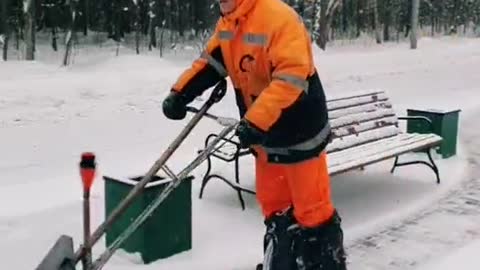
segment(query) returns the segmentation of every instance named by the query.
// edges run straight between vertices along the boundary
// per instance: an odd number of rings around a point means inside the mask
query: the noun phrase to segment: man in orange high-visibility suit
[[[257,198],[265,217],[266,233],[264,239],[264,269],[279,270],[345,270],[346,266],[340,217],[333,205],[325,149],[330,137],[330,129],[324,91],[314,65],[310,37],[298,14],[281,0],[219,0],[222,15],[218,22],[214,33],[201,56],[180,77],[163,103],[163,112],[168,118],[177,120],[185,118],[187,104],[223,78],[229,76],[234,86],[241,119],[236,133],[242,146],[251,148],[256,155],[256,182]]]

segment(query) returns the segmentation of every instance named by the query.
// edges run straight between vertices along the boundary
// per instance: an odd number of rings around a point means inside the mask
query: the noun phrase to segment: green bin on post
[[[192,215],[191,182],[193,176],[184,179],[180,185],[174,190],[169,195],[148,218],[119,248],[131,253],[139,253],[142,259],[145,264],[177,254],[184,251],[190,250],[192,246]],[[109,246],[143,211],[172,180],[157,176],[148,183],[143,191],[132,203],[120,217],[112,225],[106,232],[106,245]],[[105,215],[108,216],[125,197],[131,190],[142,178],[142,176],[130,178],[115,178],[104,176],[105,186]]]
[[[433,126],[433,133],[437,134],[443,138],[442,144],[437,149],[437,153],[441,154],[442,158],[448,158],[456,154],[459,119],[459,114],[460,110],[442,110],[430,109],[426,110],[408,109],[407,112],[408,116],[421,116],[426,117],[431,120]],[[407,133],[431,133],[432,131],[429,129],[429,125],[423,121],[415,120],[408,120],[407,125]]]

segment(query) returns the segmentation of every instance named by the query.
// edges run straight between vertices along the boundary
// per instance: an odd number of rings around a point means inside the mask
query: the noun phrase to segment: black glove
[[[246,120],[242,119],[239,124],[236,130],[236,135],[238,136],[240,143],[241,148],[247,148],[253,145],[259,144],[263,144],[266,139],[266,137],[265,133],[252,125]]]
[[[163,110],[164,115],[168,118],[174,120],[181,120],[185,118],[187,112],[187,108],[186,107],[188,103],[185,98],[182,94],[175,91],[171,91],[169,95],[165,99],[162,104]]]

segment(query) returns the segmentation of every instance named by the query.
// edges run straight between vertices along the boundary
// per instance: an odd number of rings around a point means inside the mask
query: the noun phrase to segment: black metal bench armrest
[[[428,123],[429,129],[431,133],[434,133],[434,129],[432,121],[428,118],[423,116],[405,116],[403,117],[398,117],[398,120],[418,120],[423,121]]]
[[[231,140],[233,139],[225,138],[221,138],[221,141],[224,141],[235,145],[239,148],[240,148],[240,144],[238,142]],[[207,146],[210,140],[211,139],[217,137],[218,137],[218,135],[214,133],[212,133],[208,135],[205,142],[205,146]]]
[[[220,146],[215,150],[208,155],[214,156],[226,162],[230,162],[234,161],[239,158],[238,157],[243,155],[240,146],[240,144],[228,138],[221,138],[220,141],[226,142],[234,145],[235,146],[235,150],[233,156],[229,158],[226,158],[223,156],[216,154],[221,148],[222,150],[222,146]],[[218,135],[214,133],[208,135],[205,141],[205,146],[209,145],[210,139],[217,137],[218,137]],[[200,153],[203,150],[199,150]]]

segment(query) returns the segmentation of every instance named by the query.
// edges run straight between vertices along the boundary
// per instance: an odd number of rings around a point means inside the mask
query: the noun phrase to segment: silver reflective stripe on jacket
[[[281,80],[290,84],[294,85],[295,87],[299,88],[307,93],[308,93],[308,89],[309,85],[308,81],[300,77],[294,75],[284,74],[280,74],[278,75],[274,74],[273,77],[273,79]]]
[[[331,130],[331,128],[329,124],[327,124],[316,136],[308,140],[298,144],[286,147],[270,148],[272,147],[264,147],[265,151],[269,154],[287,155],[291,153],[291,151],[307,151],[312,150],[317,147],[323,143],[327,140]]]
[[[223,65],[212,56],[205,51],[201,54],[201,58],[206,59],[211,66],[218,72],[220,76],[225,77],[228,75],[227,71]]]
[[[232,31],[219,31],[218,34],[218,38],[221,40],[233,40],[233,38],[234,36]]]
[[[243,35],[243,42],[247,44],[263,46],[267,44],[267,36],[264,34],[260,34],[248,33]]]

